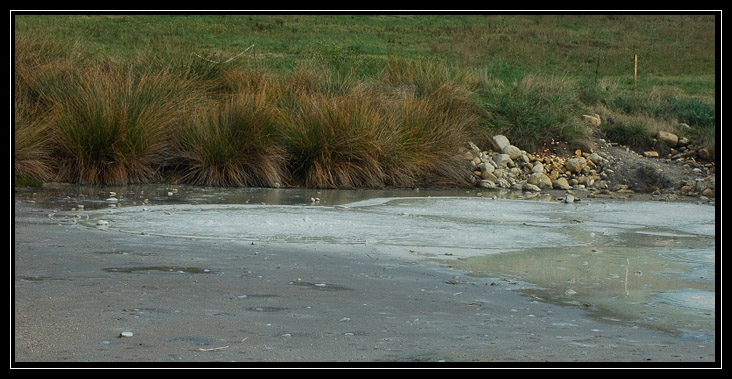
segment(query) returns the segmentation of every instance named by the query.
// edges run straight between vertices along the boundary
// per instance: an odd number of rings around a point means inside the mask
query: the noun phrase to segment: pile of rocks
[[[492,138],[492,147],[488,150],[483,150],[470,141],[463,152],[472,165],[474,174],[474,181],[477,186],[490,189],[497,189],[502,188],[537,192],[547,189],[558,189],[565,190],[586,188],[607,189],[608,185],[605,180],[611,171],[608,167],[608,159],[597,152],[584,152],[578,149],[572,157],[564,157],[551,154],[535,154],[526,152],[511,144],[507,137],[501,135],[497,135]]]
[[[665,158],[682,161],[689,159],[693,159],[697,158],[703,160],[709,160],[711,157],[711,152],[705,147],[697,148],[691,143],[687,137],[680,137],[674,133],[666,131],[658,131],[655,137],[659,141],[663,143],[670,151]],[[660,157],[660,154],[654,150],[643,152],[646,157],[656,158]],[[679,127],[686,128],[690,127],[686,124],[681,123]]]

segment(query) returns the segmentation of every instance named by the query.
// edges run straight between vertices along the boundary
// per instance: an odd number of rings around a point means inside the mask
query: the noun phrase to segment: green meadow
[[[517,146],[530,152],[551,141],[562,141],[580,148],[591,148],[596,137],[642,149],[658,148],[654,135],[660,130],[672,131],[715,153],[716,27],[715,14],[316,14],[50,14],[14,14],[14,167],[16,180],[109,184],[169,182],[217,186],[302,186],[322,188],[367,188],[465,184],[467,169],[458,152],[469,140],[487,149],[491,135],[503,133]],[[582,114],[597,113],[604,119],[600,128],[585,124]]]

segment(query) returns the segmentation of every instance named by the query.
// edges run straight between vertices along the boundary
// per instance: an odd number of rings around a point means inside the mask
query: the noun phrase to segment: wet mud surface
[[[151,363],[214,363],[271,365],[276,362],[370,364],[478,363],[520,366],[520,362],[593,363],[599,365],[693,365],[714,366],[717,359],[715,341],[704,341],[594,317],[581,305],[556,304],[531,295],[529,284],[498,277],[467,275],[465,269],[411,254],[405,247],[404,256],[376,254],[367,243],[336,251],[317,244],[277,244],[259,241],[194,238],[126,233],[113,229],[98,229],[66,221],[62,215],[16,198],[14,206],[13,306],[13,360],[17,364],[80,362]]]

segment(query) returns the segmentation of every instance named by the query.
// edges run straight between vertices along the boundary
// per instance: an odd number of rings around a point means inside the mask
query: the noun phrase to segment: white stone
[[[484,162],[480,164],[479,163],[478,167],[481,172],[484,172],[491,173],[495,170],[495,166],[488,162]]]
[[[503,168],[514,165],[513,162],[508,154],[497,154],[493,156],[493,160],[496,164],[497,168]]]
[[[494,145],[496,151],[502,152],[505,147],[510,145],[508,138],[502,135],[497,135],[493,137],[493,141]]]
[[[511,145],[505,146],[502,150],[503,153],[508,155],[512,160],[520,158],[522,154],[522,152],[518,147]]]

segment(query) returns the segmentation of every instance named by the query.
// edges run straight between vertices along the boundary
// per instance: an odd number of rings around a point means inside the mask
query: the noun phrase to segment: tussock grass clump
[[[383,159],[395,174],[391,176],[393,186],[412,186],[420,183],[445,184],[465,184],[467,179],[465,175],[469,172],[464,160],[457,155],[460,147],[476,136],[480,120],[480,113],[463,89],[449,84],[444,85],[423,98],[406,98],[396,103],[396,107],[391,111],[397,116],[393,122],[396,133],[391,134]]]
[[[284,129],[285,144],[290,160],[290,168],[294,178],[308,187],[327,188],[383,187],[385,175],[379,160],[381,153],[381,135],[386,126],[386,118],[369,99],[357,95],[334,97],[317,94],[301,94],[296,106],[288,109],[288,119]]]
[[[44,181],[52,180],[54,177],[54,168],[51,163],[51,144],[49,143],[48,120],[49,115],[44,116],[40,113],[36,114],[23,112],[28,110],[28,106],[22,104],[20,98],[16,98],[15,103],[14,144],[14,175]]]
[[[285,169],[285,153],[280,143],[279,128],[283,122],[283,116],[279,109],[270,102],[264,93],[240,92],[231,97],[228,101],[214,104],[208,109],[195,114],[179,131],[176,154],[180,157],[182,174],[181,181],[188,184],[214,186],[251,186],[274,187],[285,184],[288,180],[288,175]]]
[[[190,100],[190,83],[181,80],[165,72],[152,73],[135,71],[133,67],[104,67],[79,70],[60,88],[56,88],[47,95],[53,100],[54,122],[51,126],[59,167],[60,178],[67,181],[94,184],[122,184],[160,180],[160,170],[169,155],[169,140],[173,126],[184,113]]]
[[[372,83],[372,85],[354,85],[346,96],[329,96],[319,93],[302,93],[294,108],[288,110],[289,120],[285,132],[287,149],[290,156],[290,167],[295,178],[310,187],[335,188],[382,187],[389,186],[406,187],[424,184],[463,184],[467,181],[465,162],[457,157],[458,148],[468,139],[470,130],[477,130],[478,114],[468,96],[462,89],[446,84],[421,99],[413,93],[403,93],[397,96]]]

